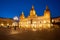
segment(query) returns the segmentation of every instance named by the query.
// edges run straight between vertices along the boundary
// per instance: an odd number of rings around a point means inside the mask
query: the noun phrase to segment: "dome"
[[[32,6],[32,8],[30,12],[30,16],[32,16],[36,15],[36,13],[34,9],[34,6]]]

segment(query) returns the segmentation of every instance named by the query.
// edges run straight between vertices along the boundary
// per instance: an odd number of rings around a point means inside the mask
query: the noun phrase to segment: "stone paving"
[[[57,28],[49,31],[47,30],[40,30],[36,31],[26,30],[25,31],[20,29],[13,30],[15,29],[11,28],[13,29],[5,28],[0,28],[0,40],[60,40],[60,28]]]

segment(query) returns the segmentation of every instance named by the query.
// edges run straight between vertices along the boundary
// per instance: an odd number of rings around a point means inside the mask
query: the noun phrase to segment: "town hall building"
[[[26,28],[29,29],[29,28],[33,29],[31,28],[36,29],[40,29],[45,28],[46,29],[50,28],[50,26],[51,20],[50,22],[51,18],[50,15],[50,11],[47,5],[46,8],[44,11],[44,15],[42,16],[37,16],[35,9],[34,11],[34,6],[32,6],[32,10],[31,8],[30,13],[28,17],[25,17],[23,11],[22,14],[20,16],[19,24],[19,28]]]

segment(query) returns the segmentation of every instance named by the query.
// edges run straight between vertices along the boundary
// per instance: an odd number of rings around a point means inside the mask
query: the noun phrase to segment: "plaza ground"
[[[19,29],[17,30],[5,28],[1,27],[0,30],[0,40],[60,40],[60,28],[56,28],[49,30],[36,30],[38,31],[25,30],[26,31]]]

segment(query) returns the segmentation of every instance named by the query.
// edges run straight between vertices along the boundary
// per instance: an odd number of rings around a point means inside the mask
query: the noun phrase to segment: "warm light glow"
[[[34,24],[31,25],[34,26]]]
[[[45,23],[46,23],[45,19],[44,22]]]
[[[15,23],[13,23],[12,26],[15,26]]]
[[[7,26],[9,26],[9,23],[7,23]]]
[[[32,31],[36,31],[37,30],[33,28]]]
[[[28,25],[25,26],[28,28]]]
[[[32,22],[35,24],[36,22],[37,21]]]
[[[50,25],[53,26],[53,24]]]
[[[3,22],[2,24],[1,22],[1,26],[4,26]]]
[[[53,18],[52,21],[53,22],[54,22]]]
[[[10,32],[10,34],[18,34],[20,32],[17,31],[12,29]]]
[[[50,24],[48,24],[48,28],[50,28]]]
[[[11,25],[14,26],[18,26],[17,22],[15,22]]]
[[[42,27],[42,24],[38,25],[41,27]]]

